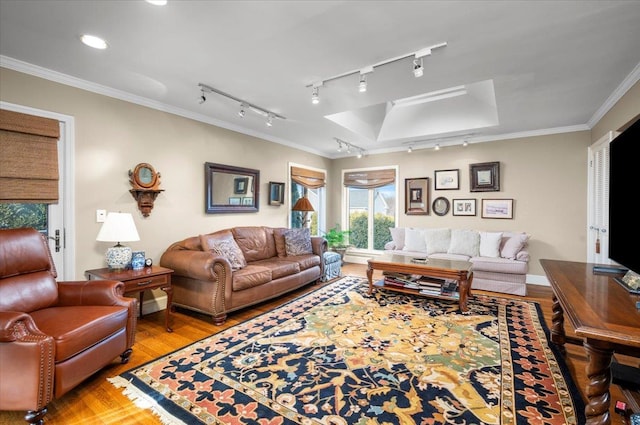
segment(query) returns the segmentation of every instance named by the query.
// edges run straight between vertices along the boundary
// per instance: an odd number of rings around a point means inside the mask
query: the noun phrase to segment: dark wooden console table
[[[586,388],[587,403],[585,410],[588,424],[611,424],[610,411],[611,360],[614,352],[640,358],[640,312],[635,305],[640,300],[640,296],[633,295],[613,280],[611,275],[593,274],[593,264],[542,259],[541,263],[554,291],[551,340],[564,351],[564,345],[567,340],[564,329],[564,315],[568,317],[578,337],[583,338],[583,345],[589,359],[586,368],[586,373],[589,381]]]

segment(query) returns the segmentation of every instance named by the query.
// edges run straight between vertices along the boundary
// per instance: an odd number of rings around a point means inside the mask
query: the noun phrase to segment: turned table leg
[[[588,339],[583,343],[588,357],[588,363],[586,367],[586,373],[589,381],[586,387],[586,394],[588,401],[585,410],[588,425],[592,425],[611,424],[611,419],[609,414],[610,402],[610,395],[609,390],[612,377],[611,374],[611,362],[613,351],[609,344],[599,341]]]
[[[566,350],[565,346],[566,340],[566,336],[564,328],[564,317],[563,310],[554,292],[552,302],[553,300],[552,309],[552,320],[551,339],[552,343],[556,344],[562,354],[566,354]]]
[[[368,294],[371,295],[373,291],[373,269],[369,263],[366,272],[368,280],[369,288]]]

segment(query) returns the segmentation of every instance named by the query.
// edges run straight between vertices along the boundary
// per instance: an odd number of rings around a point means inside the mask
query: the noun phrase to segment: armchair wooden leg
[[[125,364],[129,361],[132,350],[131,348],[130,348],[120,355],[121,359],[121,364]]]
[[[41,409],[36,411],[27,411],[27,413],[25,416],[25,420],[28,424],[39,425],[43,425],[44,423],[44,416],[46,415],[47,411],[47,410],[46,406]]]

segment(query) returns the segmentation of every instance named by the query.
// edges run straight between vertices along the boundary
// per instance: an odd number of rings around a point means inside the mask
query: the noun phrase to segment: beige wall
[[[103,266],[105,245],[94,241],[101,224],[95,222],[95,209],[133,213],[142,241],[129,244],[135,249],[142,249],[157,262],[165,248],[172,242],[189,236],[237,225],[257,225],[286,226],[287,208],[268,206],[266,197],[268,181],[287,181],[287,163],[291,162],[328,170],[328,227],[340,221],[341,195],[341,173],[343,169],[395,165],[399,166],[399,184],[403,186],[405,178],[431,177],[436,169],[460,169],[461,190],[455,191],[434,191],[431,181],[431,199],[437,196],[478,199],[478,212],[481,198],[514,198],[514,220],[491,220],[478,217],[408,216],[404,215],[404,191],[400,190],[398,226],[445,226],[486,230],[522,230],[531,234],[530,250],[532,255],[530,274],[543,276],[538,259],[549,258],[586,261],[587,148],[591,142],[610,129],[617,129],[640,111],[640,85],[636,85],[591,131],[473,144],[467,147],[446,147],[437,152],[430,149],[371,156],[332,160],[206,124],[0,68],[0,100],[75,117],[76,139],[75,148],[76,276],[81,278],[83,270]],[[256,214],[204,215],[204,165],[206,161],[259,169],[261,182],[260,212]],[[157,199],[152,214],[146,219],[140,215],[130,194],[127,172],[140,162],[149,162],[161,173],[163,193]],[[501,161],[501,192],[469,193],[469,163]]]
[[[133,213],[141,241],[126,243],[135,250],[143,250],[158,263],[161,255],[170,244],[187,237],[238,225],[287,226],[287,207],[268,206],[268,181],[287,182],[288,161],[327,170],[331,161],[322,157],[217,127],[5,69],[0,68],[0,100],[75,117],[75,162],[76,278],[82,278],[84,270],[105,266],[104,253],[109,244],[94,241],[101,225],[95,221],[95,209]],[[232,214],[204,214],[204,165],[207,161],[260,170],[260,211],[256,213]],[[161,188],[165,191],[159,195],[150,216],[146,219],[138,212],[136,203],[129,192],[128,172],[141,162],[150,163],[161,175]]]
[[[442,195],[448,199],[477,198],[477,217],[452,216],[451,212],[442,218],[432,213],[426,216],[408,216],[404,214],[405,189],[400,190],[398,227],[445,227],[503,231],[524,231],[531,234],[530,251],[532,257],[529,274],[544,276],[538,259],[549,258],[585,261],[586,249],[587,147],[590,143],[589,131],[537,137],[473,144],[467,146],[444,147],[438,151],[431,149],[414,150],[411,154],[405,152],[370,156],[364,161],[353,158],[335,160],[332,166],[332,181],[340,180],[341,170],[361,167],[399,165],[399,187],[404,188],[404,178],[430,177],[430,201]],[[500,161],[501,187],[500,192],[470,192],[469,177],[469,164]],[[514,198],[514,219],[480,219],[481,198]],[[434,171],[441,169],[460,169],[460,190],[435,191],[433,183]],[[339,219],[340,210],[338,190],[333,190],[331,217]]]

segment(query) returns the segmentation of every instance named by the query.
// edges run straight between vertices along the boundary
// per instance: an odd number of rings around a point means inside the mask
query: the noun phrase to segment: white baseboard
[[[156,298],[145,299],[142,306],[142,311],[143,315],[153,313],[162,310],[166,309],[167,303],[167,295],[163,295]]]

